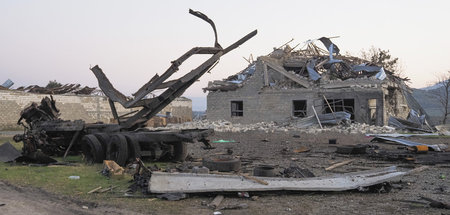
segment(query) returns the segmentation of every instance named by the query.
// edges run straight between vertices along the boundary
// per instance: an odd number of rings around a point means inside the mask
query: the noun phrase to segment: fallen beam
[[[191,173],[176,173],[154,172],[150,178],[149,191],[153,193],[175,193],[179,192],[186,193],[219,192],[248,191],[277,191],[281,190],[304,191],[341,191],[357,189],[361,187],[366,187],[385,182],[394,180],[408,173],[406,172],[397,170],[395,165],[390,167],[377,169],[343,174],[325,177],[301,178],[287,178],[265,177],[254,177],[267,182],[267,186],[251,180],[246,180],[242,176],[234,175],[195,174]]]

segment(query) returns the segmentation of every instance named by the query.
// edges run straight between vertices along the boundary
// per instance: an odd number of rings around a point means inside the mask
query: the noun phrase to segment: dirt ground
[[[19,214],[34,214],[38,215],[43,214],[84,214],[88,215],[93,214],[137,214],[137,212],[104,205],[91,202],[77,200],[66,196],[52,194],[44,190],[30,187],[19,187],[0,181],[0,206],[0,214],[8,215]]]
[[[236,193],[227,193],[221,205],[246,203],[249,208],[233,210],[219,210],[223,214],[375,214],[450,214],[450,210],[431,208],[422,204],[407,202],[412,201],[426,202],[419,198],[423,196],[450,203],[450,163],[433,165],[423,172],[405,176],[399,181],[395,183],[395,187],[390,193],[380,193],[352,191],[342,192],[284,192],[250,193],[251,196],[259,196],[255,201],[249,198],[239,198]],[[208,150],[201,149],[202,143],[189,144],[190,156],[197,162],[186,162],[187,165],[199,165],[198,160],[203,157],[226,153],[229,148],[234,155],[242,158],[242,172],[251,172],[254,166],[262,164],[274,165],[277,171],[281,171],[292,163],[308,169],[317,176],[323,176],[341,173],[365,170],[395,165],[406,170],[420,166],[419,164],[371,159],[363,155],[356,156],[335,154],[336,146],[362,143],[368,145],[371,139],[359,134],[324,133],[306,134],[292,131],[284,132],[267,133],[258,131],[252,131],[241,133],[217,133],[210,139],[215,140],[223,139],[236,141],[232,143],[211,143],[216,149]],[[42,190],[27,187],[19,188],[0,182],[0,204],[5,203],[0,208],[1,214],[133,214],[140,212],[146,214],[212,214],[215,210],[210,209],[201,203],[210,203],[216,194],[191,195],[186,199],[178,201],[148,201],[148,207],[142,208],[131,207],[123,204],[112,207],[105,202],[85,202],[68,197],[55,195]],[[428,138],[414,137],[409,140],[425,143],[443,143],[448,145],[449,138]],[[335,169],[331,171],[324,171],[331,164],[350,159],[356,159],[352,163]],[[382,144],[377,144],[381,149],[398,150],[398,146]],[[310,148],[309,152],[296,153],[292,151],[303,146]],[[329,139],[337,139],[337,145],[328,144]],[[82,209],[85,205],[90,209]],[[174,166],[181,164],[170,164]]]

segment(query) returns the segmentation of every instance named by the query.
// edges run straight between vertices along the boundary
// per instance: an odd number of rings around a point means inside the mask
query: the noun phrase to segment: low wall
[[[102,96],[70,95],[53,95],[53,97],[56,102],[56,106],[60,111],[61,115],[60,118],[67,120],[73,120],[80,119],[90,123],[101,121],[107,123],[113,118],[107,98]],[[42,98],[50,95],[28,93],[20,91],[10,90],[0,90],[0,130],[20,129],[21,127],[17,125],[17,120],[19,119],[21,110],[35,102],[39,104]],[[159,113],[166,114],[166,112],[172,112],[172,115],[181,118],[185,121],[192,121],[192,100],[185,98],[178,98],[170,104]],[[119,115],[127,113],[134,109],[125,109],[119,104],[115,104]]]

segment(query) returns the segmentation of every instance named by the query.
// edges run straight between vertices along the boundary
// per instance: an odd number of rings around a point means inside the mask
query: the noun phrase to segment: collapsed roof
[[[256,69],[256,64],[259,60],[264,66],[264,72],[269,71],[280,74],[282,78],[274,78],[271,80],[264,80],[266,86],[275,87],[280,87],[309,88],[335,80],[343,80],[365,78],[382,81],[386,79],[397,82],[408,80],[395,75],[392,71],[388,71],[380,65],[376,65],[366,60],[353,56],[341,55],[340,50],[329,38],[324,37],[314,40],[308,40],[302,49],[296,50],[288,45],[276,49],[266,56],[260,56],[256,62],[250,62],[249,66],[240,72],[223,80],[219,81],[210,82],[204,90],[211,91],[227,91],[234,90],[243,86],[248,78],[252,76]],[[321,41],[327,50],[318,47],[314,42]]]
[[[90,95],[98,93],[98,89],[97,91],[95,87],[89,87],[87,86],[83,87],[79,84],[65,84],[64,86],[58,87],[53,88],[41,87],[37,85],[32,85],[25,87],[20,87],[16,89],[15,90],[27,92],[31,93],[46,94],[54,94],[52,95],[59,94],[63,94],[72,93],[78,95]]]

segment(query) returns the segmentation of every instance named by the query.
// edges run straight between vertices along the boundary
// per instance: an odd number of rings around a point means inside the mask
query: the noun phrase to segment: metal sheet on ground
[[[0,145],[0,161],[3,162],[9,162],[13,161],[17,158],[21,156],[21,153],[12,145],[8,142],[4,143],[5,144]]]
[[[303,178],[287,178],[265,177],[255,177],[267,182],[267,185],[257,183],[252,180],[248,180],[241,176],[235,175],[194,174],[190,173],[175,173],[153,172],[149,185],[149,191],[153,193],[172,193],[176,192],[191,193],[211,192],[246,191],[276,191],[281,190],[304,191],[342,191],[356,189],[360,187],[365,187],[393,180],[408,173],[406,172],[398,171],[395,166],[385,168],[344,174],[325,177]]]

